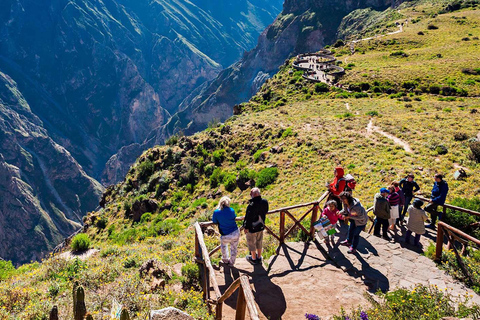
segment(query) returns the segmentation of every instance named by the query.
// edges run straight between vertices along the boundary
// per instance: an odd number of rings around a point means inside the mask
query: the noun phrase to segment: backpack
[[[338,188],[338,186],[340,181],[344,181],[346,182],[345,187],[343,191],[350,192],[354,190],[356,186],[356,181],[354,177],[350,174],[348,174],[344,177],[340,178],[337,182],[336,188]]]
[[[251,231],[250,229],[249,232],[254,233],[262,231],[265,229],[265,225],[263,221],[263,220],[259,214],[257,221],[252,223]]]

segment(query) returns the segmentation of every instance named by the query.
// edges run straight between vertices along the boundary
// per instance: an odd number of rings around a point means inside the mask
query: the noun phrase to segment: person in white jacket
[[[428,218],[428,216],[422,208],[423,204],[424,204],[422,200],[416,199],[413,203],[413,205],[409,206],[408,211],[409,217],[407,225],[407,231],[405,237],[405,242],[410,243],[410,237],[413,231],[415,233],[414,244],[416,246],[420,246],[420,241],[421,235],[425,234],[426,229],[425,228],[425,222]]]

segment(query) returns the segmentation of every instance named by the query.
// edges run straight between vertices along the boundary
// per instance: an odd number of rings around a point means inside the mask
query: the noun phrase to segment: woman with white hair
[[[212,219],[213,223],[217,224],[221,235],[220,239],[221,243],[222,262],[232,267],[235,263],[237,253],[237,249],[239,241],[240,236],[240,232],[235,221],[236,217],[235,211],[230,206],[231,199],[225,196],[221,198],[217,208],[214,212]],[[228,245],[230,245],[230,252],[228,252]]]

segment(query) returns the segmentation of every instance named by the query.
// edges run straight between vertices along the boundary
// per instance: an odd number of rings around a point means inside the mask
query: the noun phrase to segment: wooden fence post
[[[315,239],[315,231],[314,224],[317,220],[318,216],[319,205],[317,204],[315,204],[312,213],[311,221],[310,232],[310,237],[313,239]]]
[[[446,220],[447,208],[446,206],[443,206],[443,212],[439,220],[441,221],[445,221]]]
[[[443,247],[444,233],[443,227],[441,223],[439,223],[437,230],[436,249],[435,260],[436,262],[440,262],[441,260]]]
[[[245,318],[246,310],[246,306],[247,306],[245,297],[243,289],[240,286],[240,288],[238,291],[238,295],[236,309],[236,313],[235,320],[244,320]]]
[[[282,211],[280,213],[280,244],[284,244],[285,240],[285,213],[286,212]]]

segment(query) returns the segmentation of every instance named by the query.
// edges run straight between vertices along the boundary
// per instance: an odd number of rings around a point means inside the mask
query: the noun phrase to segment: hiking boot
[[[382,238],[385,240],[390,242],[392,239],[388,236],[383,236]]]
[[[374,234],[376,233],[372,234],[376,237],[379,237],[380,239],[381,235],[379,234]]]
[[[351,244],[348,240],[343,240],[345,241],[340,242],[340,245],[345,246],[349,246],[350,248]]]
[[[349,254],[355,254],[356,253],[356,249],[355,249],[352,247],[351,246],[347,252]]]
[[[246,258],[247,261],[253,265],[258,264],[258,259],[253,259],[251,255],[247,255]]]

